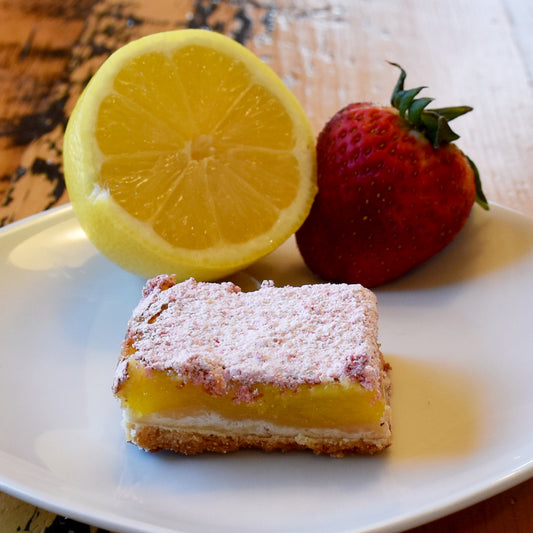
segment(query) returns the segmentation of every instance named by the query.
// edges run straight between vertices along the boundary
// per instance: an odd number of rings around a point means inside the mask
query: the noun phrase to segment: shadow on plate
[[[533,253],[533,225],[531,220],[515,212],[493,205],[488,213],[475,207],[465,226],[449,246],[422,265],[416,268],[398,280],[378,288],[384,291],[396,291],[428,289],[468,281],[508,267]],[[244,270],[228,278],[245,290],[255,290],[264,279],[272,279],[277,286],[289,285],[298,286],[305,284],[323,282],[307,269],[298,251],[294,236],[278,249]]]
[[[391,402],[393,419],[393,444],[387,452],[394,460],[427,459],[456,459],[467,456],[479,447],[483,414],[479,401],[483,396],[483,391],[478,390],[479,384],[461,371],[433,361],[413,360],[386,354],[385,358],[392,366],[393,393]]]
[[[531,220],[519,214],[497,206],[491,206],[491,210],[487,212],[475,207],[465,226],[453,241],[446,248],[429,260],[398,280],[383,286],[379,290],[390,291],[428,289],[469,281],[506,269],[518,263],[523,259],[533,254],[533,225]]]

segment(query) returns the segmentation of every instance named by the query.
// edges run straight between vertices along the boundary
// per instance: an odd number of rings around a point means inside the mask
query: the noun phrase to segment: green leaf
[[[399,101],[401,98],[401,94],[403,91],[404,86],[404,82],[406,78],[406,73],[402,67],[396,63],[390,62],[388,63],[400,69],[400,75],[398,79],[392,94],[391,99],[391,105],[398,110],[399,106]]]
[[[477,167],[474,163],[468,156],[464,154],[470,166],[474,172],[475,179],[476,193],[476,201],[483,209],[488,211],[490,209],[488,201],[483,191],[480,176]]]
[[[406,91],[400,91],[398,94],[398,105],[397,109],[399,110],[401,116],[405,118],[405,114],[412,104],[413,101],[417,95],[421,90],[426,87],[419,87],[417,88]]]
[[[424,127],[424,132],[434,148],[438,149],[442,144],[454,141],[460,137],[450,128],[450,127],[444,117],[433,111],[428,110],[421,113],[420,119]]]
[[[473,108],[468,106],[459,106],[455,107],[449,107],[445,108],[433,109],[431,111],[435,112],[444,117],[448,121],[450,121],[473,110]]]
[[[424,97],[426,98],[420,98],[413,101],[409,108],[409,121],[416,124],[420,122],[420,117],[422,112],[429,103],[433,102],[433,98]]]

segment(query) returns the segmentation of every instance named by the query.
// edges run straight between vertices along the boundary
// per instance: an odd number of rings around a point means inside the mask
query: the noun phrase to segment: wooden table
[[[386,103],[398,73],[385,60],[397,61],[408,70],[407,86],[427,85],[439,105],[471,104],[476,110],[456,121],[455,128],[461,135],[460,146],[478,165],[488,199],[533,217],[533,8],[530,0],[353,0],[269,0],[247,1],[155,0],[0,0],[0,226],[69,201],[62,177],[61,150],[65,122],[85,82],[113,49],[139,36],[161,30],[188,27],[207,27],[226,33],[248,46],[278,73],[304,105],[316,132],[339,107],[353,100],[370,100]],[[433,523],[419,527],[417,532],[530,532],[533,527],[533,479],[503,493]],[[62,531],[68,524],[74,532],[80,525],[0,493],[0,531]]]

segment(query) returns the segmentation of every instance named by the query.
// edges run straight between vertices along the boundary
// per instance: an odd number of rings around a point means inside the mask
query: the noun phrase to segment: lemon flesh
[[[223,35],[201,30],[178,30],[148,36],[123,47],[111,56],[94,76],[76,105],[69,121],[64,141],[64,170],[68,190],[76,215],[89,238],[104,254],[124,268],[142,276],[151,277],[164,272],[176,274],[177,278],[216,279],[240,269],[272,251],[296,231],[308,214],[316,189],[314,137],[309,121],[297,100],[274,73],[247,49]]]

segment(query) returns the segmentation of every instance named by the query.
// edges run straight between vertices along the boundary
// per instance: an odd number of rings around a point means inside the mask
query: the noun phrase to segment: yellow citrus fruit
[[[124,46],[109,57],[92,78],[73,110],[65,134],[63,151],[65,179],[74,210],[88,237],[102,253],[127,270],[148,277],[164,272],[176,274],[178,278],[217,279],[240,269],[270,252],[293,234],[307,216],[316,191],[314,136],[310,123],[297,100],[272,70],[249,50],[224,35],[202,30],[177,30],[147,36]]]

